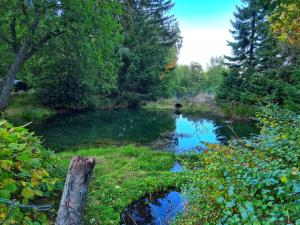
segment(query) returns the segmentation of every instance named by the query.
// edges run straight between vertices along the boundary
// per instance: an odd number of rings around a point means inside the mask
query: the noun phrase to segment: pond
[[[135,110],[102,110],[91,111],[78,113],[60,114],[32,127],[33,130],[43,139],[46,146],[57,151],[61,151],[82,146],[93,146],[115,144],[127,144],[131,143],[143,145],[147,145],[156,149],[167,150],[180,154],[192,151],[199,153],[206,148],[207,143],[216,144],[226,144],[229,139],[235,136],[246,137],[253,133],[257,133],[257,130],[253,122],[237,121],[227,121],[223,118],[207,115],[177,114],[171,112],[161,111],[152,112],[143,110],[133,111]],[[175,190],[171,190],[164,192],[151,193],[138,201],[131,204],[121,216],[122,224],[152,224],[163,225],[172,224],[177,215],[184,211],[187,201],[181,193]],[[174,173],[179,173],[185,170],[177,161],[170,171]]]
[[[149,145],[173,151],[177,153],[182,153],[191,150],[200,151],[206,148],[205,143],[218,143],[225,144],[225,142],[236,134],[240,137],[247,137],[251,133],[257,133],[254,123],[242,121],[227,121],[221,118],[210,116],[198,116],[186,114],[178,115],[171,112],[159,111],[153,112],[142,110],[120,110],[116,111],[112,110],[97,110],[78,113],[61,114],[46,120],[40,124],[36,125],[32,128],[42,139],[46,146],[57,151],[61,151],[80,146],[96,146],[110,144],[124,144],[133,143],[143,145]],[[157,145],[160,140],[164,145]]]

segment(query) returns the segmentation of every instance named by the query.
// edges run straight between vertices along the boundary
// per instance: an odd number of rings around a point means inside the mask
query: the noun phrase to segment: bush
[[[300,209],[299,205],[300,197],[300,178],[299,167],[300,145],[300,117],[287,111],[279,110],[276,106],[263,109],[257,116],[258,121],[261,127],[261,132],[259,136],[254,136],[250,139],[240,139],[234,140],[227,146],[211,146],[209,150],[203,154],[195,156],[184,163],[194,171],[191,177],[192,183],[186,187],[187,192],[190,199],[190,206],[187,214],[183,216],[182,221],[186,220],[195,224],[299,224],[300,220]],[[188,224],[183,221],[182,224]]]
[[[38,211],[28,208],[23,208],[30,204],[38,205],[51,204],[55,192],[61,187],[60,179],[50,175],[54,169],[53,163],[55,157],[53,153],[43,148],[39,139],[22,127],[14,127],[6,121],[0,119],[0,224],[34,224],[48,224],[50,220],[51,215],[53,215],[51,211],[46,212]],[[21,203],[24,207],[18,207]],[[12,203],[13,200],[14,204],[9,204],[8,202]]]

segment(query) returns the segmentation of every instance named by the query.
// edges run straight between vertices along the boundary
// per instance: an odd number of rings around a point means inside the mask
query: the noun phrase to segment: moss
[[[164,152],[154,151],[144,147],[137,147],[131,145],[123,147],[108,147],[82,150],[74,152],[68,152],[57,154],[60,159],[59,163],[65,172],[73,155],[88,156],[92,156],[96,158],[96,164],[93,179],[90,185],[87,205],[85,213],[86,221],[93,221],[103,224],[120,224],[120,214],[132,203],[148,193],[160,190],[165,190],[171,187],[177,187],[183,180],[182,175],[174,174],[168,171],[176,161],[174,154]]]
[[[4,114],[4,118],[8,120],[16,125],[22,125],[29,122],[39,122],[44,119],[48,118],[56,114],[56,111],[48,107],[41,105],[38,101],[34,93],[25,93],[21,94],[15,94],[11,96],[8,108],[5,110]]]

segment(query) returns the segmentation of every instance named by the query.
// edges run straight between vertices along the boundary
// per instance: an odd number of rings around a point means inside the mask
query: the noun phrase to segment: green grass
[[[210,114],[222,117],[233,119],[242,120],[246,120],[250,119],[254,116],[256,111],[256,107],[248,105],[240,104],[232,104],[229,102],[215,102],[196,101],[198,100],[193,98],[189,99],[181,99],[177,100],[174,98],[167,99],[160,99],[156,101],[148,102],[142,107],[147,110],[175,110],[175,104],[178,103],[182,104],[180,111],[184,113]]]
[[[219,113],[216,107],[207,103],[202,102],[200,103],[191,101],[187,99],[183,99],[177,100],[175,98],[172,98],[168,99],[160,99],[156,101],[148,102],[143,106],[142,107],[143,109],[150,110],[175,110],[175,104],[178,103],[182,104],[182,106],[180,109],[181,112],[190,113]]]
[[[92,156],[96,158],[96,164],[92,181],[89,188],[87,204],[85,212],[85,220],[90,223],[91,220],[98,224],[120,224],[120,214],[133,202],[144,196],[145,194],[178,186],[183,180],[183,176],[169,172],[169,170],[176,161],[174,154],[164,152],[154,151],[144,147],[136,147],[131,145],[123,147],[108,147],[82,150],[74,152],[66,152],[58,154],[60,167],[66,172],[70,161],[74,155],[85,156]]]
[[[12,95],[10,99],[8,108],[5,110],[4,114],[4,118],[8,120],[16,125],[23,125],[29,122],[39,122],[42,120],[54,115],[56,113],[55,110],[49,108],[41,105],[38,101],[36,97],[33,93],[26,93],[22,94],[16,94]]]
[[[250,119],[254,117],[257,110],[257,107],[252,105],[240,104],[242,103],[237,104],[233,104],[229,102],[217,102],[218,106],[226,118],[227,117],[228,117],[236,119]]]

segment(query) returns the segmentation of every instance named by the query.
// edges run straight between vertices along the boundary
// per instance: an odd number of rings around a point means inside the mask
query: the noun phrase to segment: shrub
[[[275,106],[265,108],[256,115],[261,128],[261,134],[248,139],[238,139],[234,140],[227,146],[219,146],[215,145],[211,146],[209,150],[203,154],[194,156],[185,162],[189,168],[194,169],[191,178],[192,182],[186,188],[190,201],[189,212],[180,220],[184,221],[186,220],[195,224],[300,224],[300,217],[299,219],[300,212],[299,204],[300,198],[300,178],[299,167],[300,145],[300,117],[287,111],[280,110]],[[188,224],[183,221],[182,224]]]
[[[54,169],[53,163],[55,157],[53,153],[43,148],[39,139],[22,127],[14,127],[6,121],[0,119],[0,224],[34,224],[48,224],[50,220],[51,212],[36,211],[36,209],[31,209],[30,205],[50,204],[56,191],[61,187],[61,183],[59,179],[50,175]],[[23,204],[21,208],[19,204]],[[13,202],[15,204],[8,204]]]

